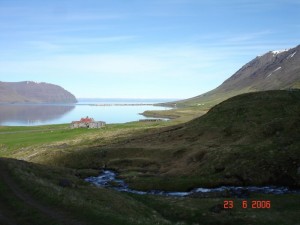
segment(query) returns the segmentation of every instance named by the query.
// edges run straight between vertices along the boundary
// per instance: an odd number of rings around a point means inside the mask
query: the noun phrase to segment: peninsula
[[[43,82],[39,83],[31,81],[13,82],[0,82],[0,102],[3,103],[76,103],[77,101],[74,95],[69,92],[63,88],[57,85],[52,84]]]

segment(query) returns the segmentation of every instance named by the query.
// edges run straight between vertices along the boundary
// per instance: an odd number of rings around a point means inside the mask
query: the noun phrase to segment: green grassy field
[[[272,205],[271,209],[242,209],[241,204],[242,199],[229,196],[173,198],[169,197],[147,195],[143,196],[94,187],[83,181],[84,177],[97,175],[104,166],[119,171],[120,176],[133,188],[141,190],[158,189],[162,190],[183,191],[202,186],[209,187],[223,185],[266,185],[273,184],[299,187],[300,148],[300,122],[299,118],[300,106],[300,92],[275,91],[242,95],[228,100],[214,107],[206,114],[198,118],[195,116],[204,114],[203,110],[187,108],[177,112],[177,119],[169,121],[151,122],[134,122],[122,124],[112,124],[100,129],[69,129],[67,124],[31,127],[0,127],[0,191],[0,224],[161,224],[297,224],[300,211],[300,194],[273,195],[253,194],[246,200],[270,200]],[[231,199],[236,203],[232,210],[223,210],[222,206],[225,199]],[[65,187],[61,185],[61,181],[68,181]]]
[[[78,175],[81,171],[72,169],[53,167],[31,164],[25,162],[6,159],[1,161],[1,171],[5,168],[16,186],[21,190],[18,194],[10,190],[5,179],[1,179],[0,186],[1,191],[0,196],[1,201],[0,209],[5,208],[6,215],[14,219],[16,223],[25,225],[30,224],[130,224],[233,224],[297,224],[297,220],[299,213],[299,204],[300,196],[291,194],[275,196],[270,195],[254,194],[245,200],[250,203],[253,200],[267,200],[271,201],[271,209],[243,209],[241,201],[246,199],[229,197],[200,198],[202,197],[177,198],[147,195],[143,196],[94,187],[82,181]],[[223,206],[224,201],[229,199],[234,201],[234,208],[229,210],[224,210],[219,207]],[[62,179],[69,181],[70,185],[67,187],[60,186],[59,183]],[[30,198],[22,197],[27,194]]]
[[[105,142],[106,139],[111,140],[112,138],[116,140],[121,137],[126,136],[139,131],[152,129],[158,127],[164,127],[173,124],[173,121],[168,122],[133,122],[122,124],[110,124],[101,129],[70,129],[68,124],[52,125],[40,126],[26,127],[18,126],[14,127],[4,126],[0,127],[0,156],[5,157],[12,157],[14,153],[28,150],[31,151],[44,145],[59,144],[61,142],[64,144],[71,144],[85,143],[87,144],[96,140]],[[98,137],[103,140],[97,140],[97,136]]]

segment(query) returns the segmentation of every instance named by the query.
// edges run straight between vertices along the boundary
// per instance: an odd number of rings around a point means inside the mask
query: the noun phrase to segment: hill
[[[15,103],[73,103],[77,102],[75,96],[61,87],[57,85],[41,82],[43,83],[38,83],[30,81],[24,81],[22,82],[0,82],[0,102]]]
[[[167,105],[188,106],[194,106],[200,104],[204,104],[208,106],[208,108],[228,98],[239,94],[258,91],[273,90],[278,90],[294,88],[300,88],[300,44],[298,47],[280,51],[271,51],[261,56],[258,56],[254,59],[245,65],[234,74],[215,89],[201,95],[185,100],[175,102],[167,103]]]
[[[239,198],[232,192],[210,195],[195,195],[185,198],[177,198],[153,195],[139,195],[131,193],[124,193],[109,189],[93,187],[82,180],[86,177],[98,175],[102,167],[118,170],[120,177],[126,180],[132,188],[142,190],[166,190],[181,191],[195,188],[225,185],[281,185],[300,188],[300,135],[300,90],[283,90],[248,93],[233,97],[215,106],[205,115],[185,123],[169,126],[175,122],[142,123],[136,122],[121,124],[109,124],[102,130],[66,129],[66,125],[39,126],[35,127],[1,127],[0,138],[0,156],[11,157],[26,160],[31,162],[0,158],[0,224],[99,224],[99,220],[105,224],[174,224],[179,222],[183,224],[196,224],[200,221],[205,224],[296,224],[299,216],[299,193],[279,195],[242,192],[247,197]],[[251,209],[250,201],[269,199],[273,207],[269,209]],[[231,210],[222,210],[223,200],[234,199],[235,208]],[[243,200],[248,200],[249,206],[247,210],[241,207]]]
[[[185,124],[163,130],[159,133],[147,136],[136,140],[124,147],[139,147],[143,149],[138,157],[143,157],[147,154],[153,155],[157,152],[155,159],[157,169],[156,173],[160,174],[164,177],[189,177],[195,179],[186,186],[192,187],[192,183],[200,185],[219,185],[223,184],[232,185],[268,185],[273,184],[277,185],[300,186],[299,180],[300,172],[300,117],[300,91],[272,91],[249,93],[231,98],[213,107],[208,113]],[[154,166],[149,163],[149,167]]]
[[[30,159],[34,162],[44,163],[74,168],[100,168],[104,165],[120,172],[135,189],[185,190],[200,186],[239,185],[279,185],[300,187],[299,179],[300,173],[300,155],[299,151],[300,145],[300,91],[296,90],[290,91],[271,91],[248,93],[233,97],[213,107],[207,114],[186,123],[145,132],[101,145],[101,139],[86,147],[80,148],[69,154],[64,154],[61,150],[44,152],[41,155],[37,154]]]
[[[154,171],[164,177],[190,177],[195,179],[191,184],[197,182],[199,186],[204,185],[219,185],[223,184],[232,185],[268,185],[273,184],[277,185],[300,186],[299,180],[300,172],[300,117],[300,91],[272,91],[249,93],[231,98],[213,107],[208,113],[185,124],[166,129],[158,133],[137,139],[124,148],[141,147],[142,149],[140,157],[145,157],[145,154],[157,154],[154,161],[158,171]],[[149,167],[154,166],[149,163]]]

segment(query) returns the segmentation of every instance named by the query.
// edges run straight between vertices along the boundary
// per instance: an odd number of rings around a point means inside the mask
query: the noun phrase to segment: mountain
[[[43,83],[38,83],[30,81],[24,81],[22,82],[0,82],[0,102],[17,103],[73,103],[77,102],[75,96],[61,87],[57,85],[41,82]]]
[[[257,57],[245,65],[234,74],[215,89],[201,95],[188,99],[180,101],[168,103],[166,104],[176,104],[178,106],[188,106],[204,104],[210,107],[230,97],[240,94],[250,92],[270,90],[278,90],[296,88],[300,88],[300,45],[294,48],[278,51],[271,51],[261,56],[257,56]]]

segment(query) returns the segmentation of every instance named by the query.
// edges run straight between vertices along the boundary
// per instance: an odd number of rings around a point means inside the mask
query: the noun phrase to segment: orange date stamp
[[[239,206],[244,209],[250,208],[255,209],[270,209],[271,207],[271,201],[269,200],[243,200],[240,205],[240,203],[239,202]],[[235,204],[233,200],[224,200],[223,204],[223,208],[226,209],[233,209],[235,206]]]

